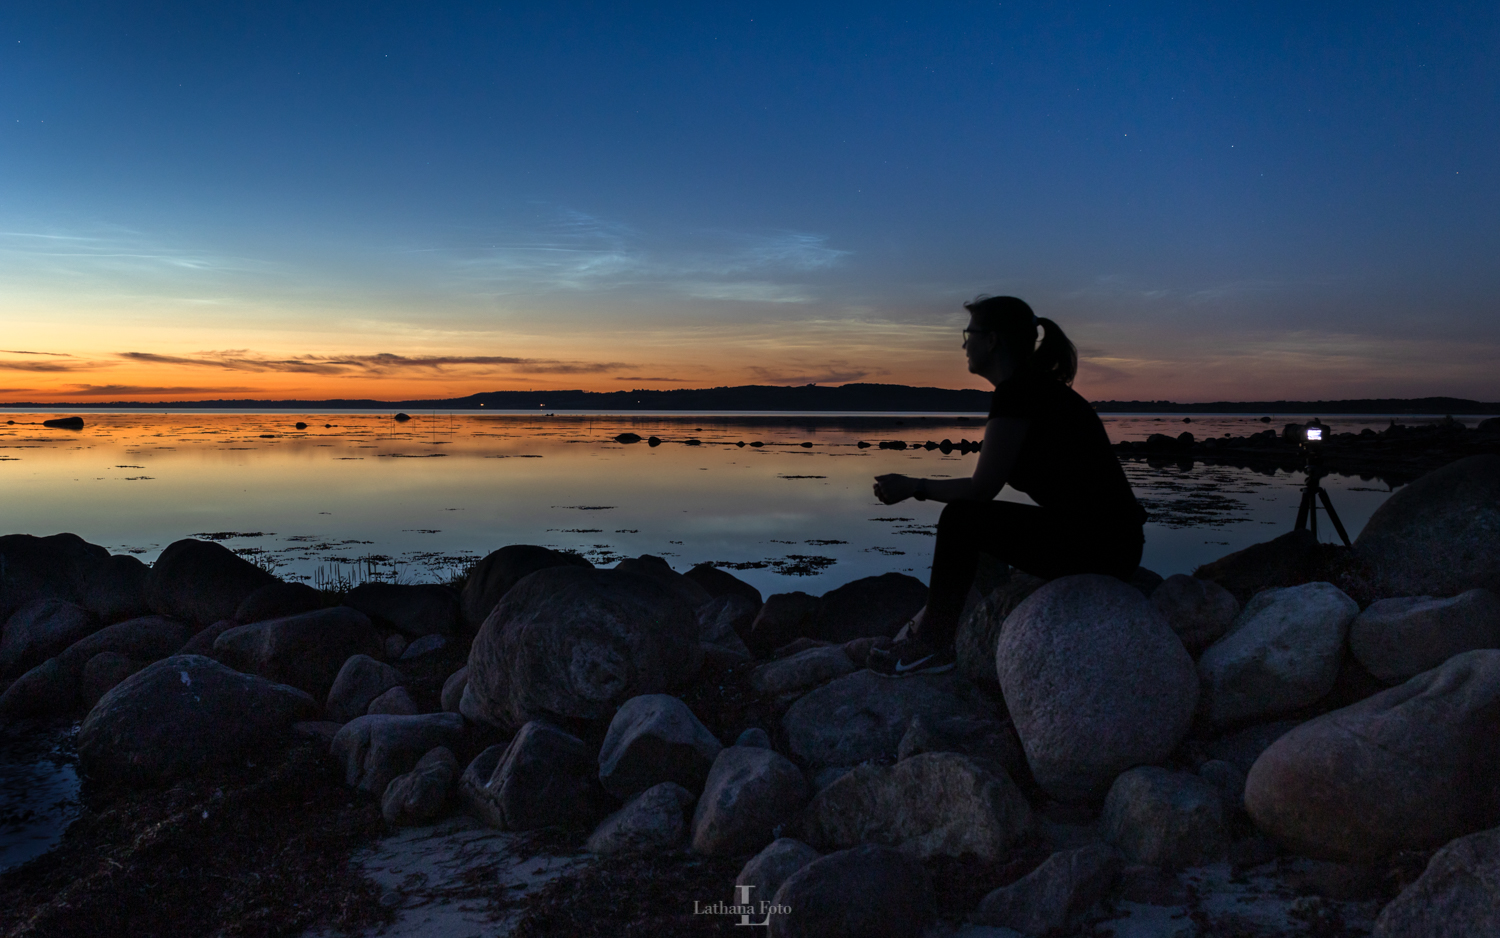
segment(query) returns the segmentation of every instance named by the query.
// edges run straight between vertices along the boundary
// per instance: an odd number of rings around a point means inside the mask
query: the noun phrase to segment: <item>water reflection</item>
[[[10,413],[15,424],[0,424],[0,482],[7,494],[6,532],[72,533],[149,561],[170,541],[190,535],[213,538],[292,579],[377,574],[415,581],[446,578],[471,559],[505,544],[527,542],[578,551],[599,565],[648,552],[665,557],[680,569],[703,560],[725,564],[766,593],[799,588],[815,594],[861,576],[897,570],[925,578],[939,505],[929,502],[882,506],[871,496],[870,479],[888,471],[939,477],[968,474],[976,456],[917,447],[929,441],[978,439],[983,418],[948,415],[581,415],[417,413],[406,423],[378,413],[89,413],[81,432],[42,428],[46,414]],[[1302,475],[1203,465],[1154,465],[1130,460],[1126,470],[1151,515],[1144,564],[1164,574],[1189,571],[1198,564],[1291,528]],[[1333,475],[1325,482],[1353,535],[1388,492],[1384,486]],[[1104,422],[1116,441],[1184,429],[1179,418],[1110,416]],[[1262,430],[1252,417],[1193,417],[1190,428],[1199,437]],[[1385,418],[1324,418],[1341,430],[1385,426]],[[878,448],[883,439],[911,443],[905,450]],[[642,442],[617,442],[627,432]],[[1000,497],[1026,500],[1008,489]]]
[[[26,720],[0,725],[0,871],[25,862],[48,851],[57,844],[67,826],[78,814],[77,794],[79,787],[75,741],[79,724],[69,721],[36,721]]]

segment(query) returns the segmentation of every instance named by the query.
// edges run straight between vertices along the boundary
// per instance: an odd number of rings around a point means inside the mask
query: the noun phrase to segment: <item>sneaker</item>
[[[956,662],[956,654],[953,647],[935,649],[919,638],[906,637],[887,648],[870,650],[867,660],[867,667],[877,675],[888,677],[904,677],[913,675],[942,673],[954,669]]]

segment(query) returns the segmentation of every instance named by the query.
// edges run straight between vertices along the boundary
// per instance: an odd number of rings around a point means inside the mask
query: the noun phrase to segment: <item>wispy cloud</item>
[[[751,367],[746,370],[759,382],[780,385],[837,384],[859,381],[872,373],[866,369],[855,369],[836,363],[831,367],[799,371],[775,368]]]
[[[185,356],[145,352],[117,352],[119,358],[136,363],[216,368],[230,371],[379,376],[425,372],[444,373],[451,369],[483,373],[501,369],[511,373],[534,374],[591,374],[618,370],[630,364],[619,362],[584,362],[502,356],[405,356],[389,353],[362,355],[309,355],[278,358],[265,356],[245,350],[229,350]]]
[[[0,360],[0,370],[32,372],[47,372],[51,373],[87,370],[95,366],[84,362],[64,361],[60,362],[40,361],[14,361]]]
[[[613,380],[620,381],[634,381],[658,383],[689,383],[694,379],[654,376],[615,376]]]
[[[838,265],[850,252],[830,246],[826,235],[794,231],[751,233],[716,230],[698,232],[694,248],[671,246],[629,225],[612,222],[581,212],[565,209],[551,223],[527,232],[512,232],[483,239],[468,247],[437,250],[461,281],[492,295],[521,294],[561,289],[595,291],[650,286],[697,298],[751,302],[804,303],[813,299],[806,284],[798,282],[803,276]]]
[[[84,396],[97,397],[104,396],[210,394],[218,396],[228,393],[255,393],[258,389],[247,387],[221,386],[158,386],[115,384],[96,385],[88,384],[75,384],[60,392],[66,396]]]

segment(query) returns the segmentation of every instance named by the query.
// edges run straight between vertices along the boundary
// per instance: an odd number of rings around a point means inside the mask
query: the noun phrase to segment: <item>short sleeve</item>
[[[1034,416],[1034,402],[1027,386],[1018,376],[1005,381],[995,387],[992,397],[992,402],[989,414],[989,419],[1005,417],[1028,419]]]

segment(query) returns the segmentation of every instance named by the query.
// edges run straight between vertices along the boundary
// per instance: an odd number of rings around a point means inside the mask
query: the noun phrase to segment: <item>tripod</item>
[[[1295,530],[1309,529],[1316,540],[1317,534],[1317,502],[1321,500],[1322,505],[1345,547],[1352,547],[1352,543],[1333,506],[1329,495],[1319,482],[1326,472],[1322,465],[1320,455],[1316,450],[1304,444],[1303,448],[1307,457],[1305,469],[1306,481],[1296,519]]]

